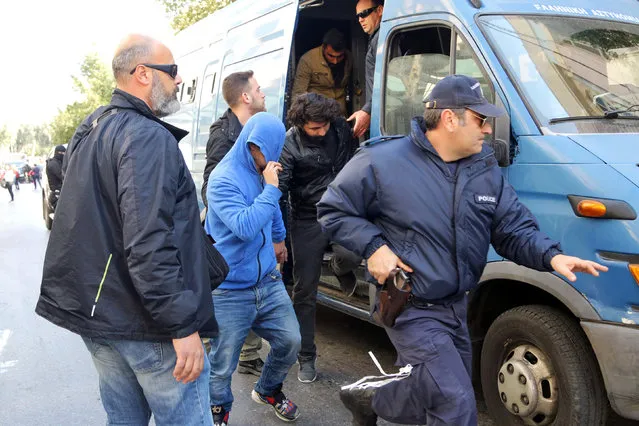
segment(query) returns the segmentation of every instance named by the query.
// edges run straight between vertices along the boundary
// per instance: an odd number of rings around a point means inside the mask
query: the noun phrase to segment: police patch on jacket
[[[475,201],[476,203],[485,204],[497,204],[497,200],[495,196],[491,195],[481,194],[476,194],[474,195]]]

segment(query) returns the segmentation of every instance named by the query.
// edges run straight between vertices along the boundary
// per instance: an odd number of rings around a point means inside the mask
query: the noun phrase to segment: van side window
[[[214,101],[216,77],[216,73],[205,75],[205,77],[202,85],[202,92],[200,100],[200,109],[197,142],[197,146],[201,146],[206,147],[209,135],[209,127],[214,121]]]
[[[472,76],[480,81],[485,97],[492,102],[494,96],[489,81],[466,41],[449,27],[442,25],[434,25],[419,29],[409,28],[395,33],[391,38],[386,68],[383,107],[383,134],[408,134],[410,130],[410,122],[413,117],[423,115],[424,109],[423,100],[440,80],[454,72]]]

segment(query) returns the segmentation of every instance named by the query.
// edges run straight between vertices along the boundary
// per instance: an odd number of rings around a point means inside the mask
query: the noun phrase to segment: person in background
[[[34,186],[34,190],[37,190],[38,183],[42,188],[41,181],[41,175],[40,168],[37,163],[36,165],[34,162],[34,165],[31,171],[31,176]]]
[[[373,86],[374,74],[379,32],[384,6],[384,0],[359,0],[356,5],[356,15],[364,32],[369,35],[369,42],[365,62],[366,102],[362,108],[351,115],[348,119],[349,122],[354,120],[353,134],[357,138],[362,137],[369,128],[372,103]]]
[[[11,198],[9,202],[14,202],[14,195],[12,187],[15,180],[15,175],[10,165],[5,165],[1,179],[4,188],[8,190]]]
[[[320,94],[337,101],[341,109],[341,113],[344,117],[347,113],[346,94],[352,71],[352,55],[346,48],[346,42],[343,34],[339,30],[332,28],[325,34],[321,45],[305,53],[300,59],[298,63],[291,98],[292,102],[300,94],[309,92]]]

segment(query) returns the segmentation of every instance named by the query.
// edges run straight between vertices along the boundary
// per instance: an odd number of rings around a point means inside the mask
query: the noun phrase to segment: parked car
[[[49,186],[49,182],[47,172],[46,162],[53,158],[55,151],[55,147],[48,153],[47,158],[44,164],[40,165],[41,173],[42,202],[43,216],[46,228],[50,230],[52,226],[56,202],[59,195],[59,191],[52,191]],[[68,145],[64,144],[65,148]]]

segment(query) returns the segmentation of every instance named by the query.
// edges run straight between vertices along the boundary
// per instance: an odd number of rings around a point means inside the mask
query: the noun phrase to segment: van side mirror
[[[488,143],[494,151],[494,154],[500,167],[506,167],[510,165],[510,148],[509,144],[505,141],[501,139],[494,139],[488,142]]]
[[[497,94],[495,101],[496,105],[507,111],[507,113],[495,119],[494,126],[493,139],[487,143],[493,148],[499,167],[506,167],[511,164],[510,151],[511,128],[510,127],[510,118],[508,110],[498,95]]]

